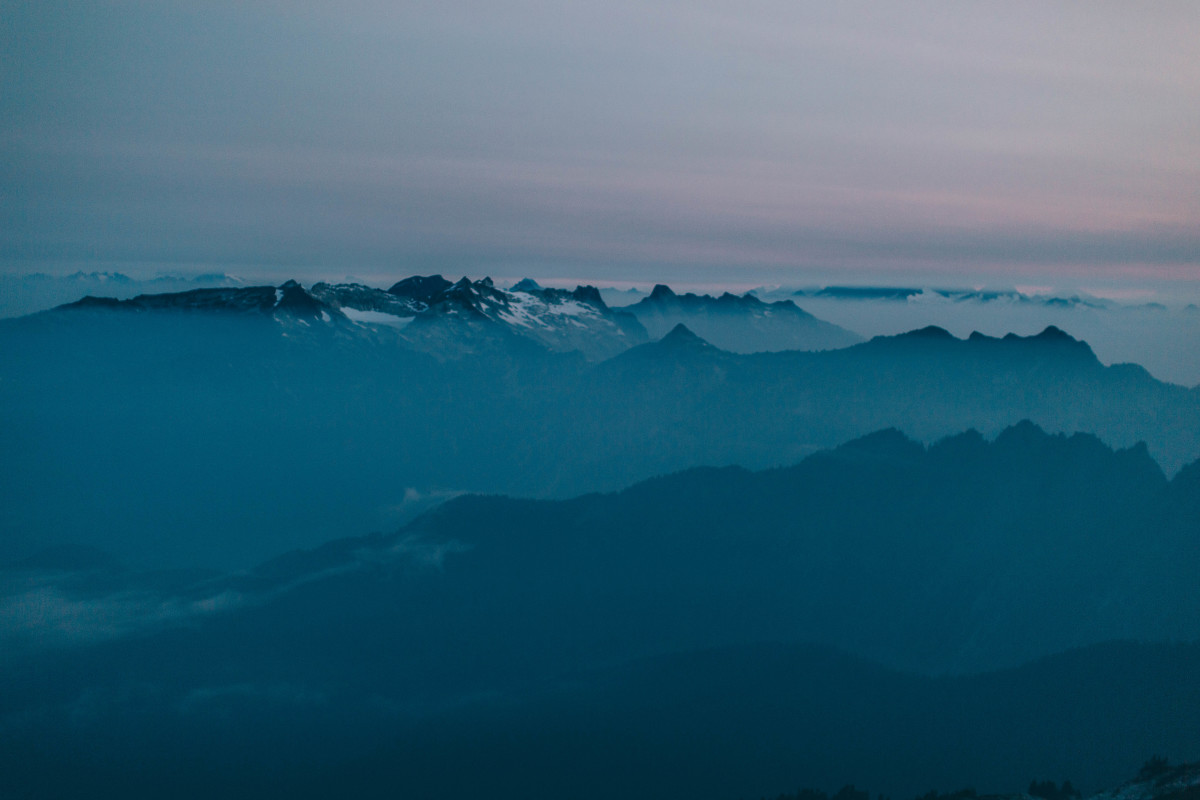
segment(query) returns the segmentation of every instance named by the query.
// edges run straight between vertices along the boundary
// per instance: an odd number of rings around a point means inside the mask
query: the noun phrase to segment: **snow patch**
[[[361,324],[372,324],[385,325],[398,328],[404,327],[412,321],[413,317],[401,317],[388,313],[377,311],[355,309],[348,307],[342,307],[341,312],[352,321]]]
[[[571,323],[579,327],[587,326],[573,318],[585,317],[596,318],[600,316],[599,312],[592,306],[572,299],[549,303],[534,294],[518,291],[510,293],[508,307],[500,311],[498,316],[506,322],[528,328],[549,328],[553,326],[549,320],[555,317],[568,317]]]
[[[500,311],[498,316],[506,322],[528,328],[541,327],[549,327],[547,323],[541,319],[541,313],[545,312],[546,304],[534,295],[523,292],[515,292],[510,294],[508,307]]]
[[[550,307],[550,312],[570,316],[595,316],[599,314],[594,307],[574,300],[560,302]]]

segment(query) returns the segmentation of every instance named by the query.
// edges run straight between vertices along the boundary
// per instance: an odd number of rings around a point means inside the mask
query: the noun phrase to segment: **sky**
[[[436,1],[78,2],[10,0],[0,10],[0,270],[10,273],[118,266],[127,271],[216,270],[295,277],[429,273],[785,284],[931,281],[945,285],[1151,286],[1196,290],[1200,279],[1200,6],[1194,2],[787,2],[772,0]]]

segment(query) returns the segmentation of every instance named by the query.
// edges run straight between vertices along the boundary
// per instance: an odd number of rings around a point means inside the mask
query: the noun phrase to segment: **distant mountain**
[[[627,313],[610,311],[593,287],[580,287],[572,292],[553,289],[505,292],[496,288],[488,278],[473,282],[465,278],[454,284],[437,275],[428,277],[416,276],[399,282],[386,291],[358,284],[316,284],[311,291],[292,280],[278,287],[253,287],[222,289],[200,289],[179,293],[144,295],[125,300],[91,296],[66,306],[62,310],[88,309],[231,312],[264,314],[280,320],[301,318],[305,324],[319,323],[402,328],[415,321],[418,325],[400,336],[406,345],[441,356],[469,353],[480,339],[513,336],[529,339],[555,352],[578,351],[593,359],[611,356],[647,339],[644,329]]]
[[[277,287],[204,288],[175,293],[142,294],[126,300],[107,297],[86,296],[80,300],[61,307],[62,311],[87,310],[140,311],[166,311],[212,313],[242,313],[266,315],[281,319],[302,319],[308,322],[331,322],[329,309],[295,281],[289,281]]]
[[[601,287],[600,290],[602,296],[608,305],[615,308],[619,307],[623,308],[634,304],[640,300],[648,296],[647,292],[634,288],[630,288],[625,290],[621,290],[609,287]]]
[[[479,323],[500,325],[519,336],[530,339],[555,352],[579,351],[592,360],[610,357],[646,340],[646,332],[634,317],[624,312],[610,310],[594,287],[578,287],[572,291],[526,287],[507,292],[496,288],[490,279],[472,282],[465,278],[429,297],[429,309],[418,321],[435,330],[449,320],[464,324]],[[439,330],[440,335],[424,340],[432,353],[445,346],[446,338]],[[420,325],[413,336],[427,333]],[[399,284],[388,291],[396,294]]]
[[[1130,362],[1146,367],[1157,378],[1192,387],[1200,382],[1200,316],[1181,307],[1186,299],[1178,298],[1166,308],[1156,303],[1111,300],[1077,293],[1025,294],[1012,290],[943,289],[880,286],[830,287],[801,290],[785,289],[758,289],[753,293],[764,300],[794,300],[816,316],[867,336],[893,335],[934,323],[963,338],[976,330],[999,337],[1011,331],[1029,335],[1052,325],[1068,331],[1075,337],[1086,339],[1103,364]]]
[[[650,295],[628,308],[644,325],[652,338],[659,338],[677,325],[683,324],[701,337],[722,349],[742,353],[794,350],[823,350],[849,346],[863,340],[856,334],[818,319],[799,308],[790,299],[767,304],[749,293],[740,297],[727,292],[718,297],[690,294],[678,295],[667,286],[656,285]]]
[[[932,672],[983,670],[1018,664],[1056,651],[1112,639],[1200,639],[1200,599],[1193,590],[1196,510],[1200,502],[1192,476],[1200,462],[1169,483],[1142,446],[1114,452],[1089,435],[1050,436],[1028,422],[1007,429],[990,444],[973,431],[926,448],[895,431],[883,431],[807,459],[793,468],[755,473],[733,468],[690,471],[636,485],[616,495],[595,495],[554,503],[471,496],[449,502],[391,538],[355,546],[377,548],[409,540],[445,553],[440,596],[447,612],[471,597],[488,596],[492,607],[438,623],[459,632],[475,626],[515,640],[529,635],[516,657],[549,664],[555,647],[579,657],[681,650],[748,640],[811,639],[899,667]],[[349,550],[319,568],[343,568]],[[500,674],[505,663],[493,655],[489,668]]]
[[[401,325],[428,308],[428,302],[422,299],[415,293],[394,293],[358,284],[329,284],[321,282],[314,285],[310,290],[313,296],[343,312],[348,317],[358,322],[374,322],[382,324]]]
[[[624,350],[637,333],[630,319],[600,308],[589,290],[502,293],[482,282],[436,283],[424,298],[359,287],[242,287],[113,301],[98,299],[0,324],[0,407],[11,426],[0,442],[0,460],[21,466],[0,485],[0,559],[21,557],[53,544],[84,544],[157,561],[246,566],[279,550],[318,543],[338,534],[392,527],[407,515],[407,495],[482,490],[553,498],[604,489],[703,464],[760,468],[784,464],[874,430],[894,426],[927,443],[973,426],[989,436],[1024,418],[1052,431],[1086,431],[1119,448],[1141,442],[1169,475],[1200,455],[1200,391],[1160,383],[1135,365],[1101,366],[1087,345],[1053,328],[1033,337],[955,337],[933,328],[831,351],[733,354],[681,332]],[[593,355],[622,348],[616,357],[592,363],[573,349],[585,340]],[[59,501],[68,485],[72,502]]]
[[[1131,772],[1151,753],[1192,759],[1200,749],[1199,645],[1160,642],[1198,638],[1200,602],[1194,590],[1199,461],[1169,482],[1141,447],[1115,452],[1088,435],[1052,436],[1025,422],[989,442],[971,431],[926,448],[894,430],[880,431],[789,467],[755,473],[736,468],[692,470],[635,485],[619,493],[555,502],[472,496],[454,499],[392,534],[341,539],[228,576],[126,572],[95,556],[26,561],[3,572],[1,609],[38,608],[37,626],[6,640],[0,675],[0,767],[9,785],[73,794],[159,795],[173,782],[200,796],[262,793],[266,787],[289,794],[466,798],[476,796],[735,797],[854,782],[908,798],[933,786],[1019,791],[1033,778],[1068,778],[1090,792]],[[1104,643],[1113,637],[1161,643]]]
[[[87,295],[92,295],[123,299],[150,292],[160,293],[185,291],[197,288],[220,287],[233,287],[245,285],[241,279],[221,273],[213,273],[190,276],[177,276],[165,275],[149,279],[136,279],[119,272],[95,271],[87,273],[80,271],[69,275],[50,275],[42,273],[19,275],[0,274],[0,318],[26,315],[78,300]]]

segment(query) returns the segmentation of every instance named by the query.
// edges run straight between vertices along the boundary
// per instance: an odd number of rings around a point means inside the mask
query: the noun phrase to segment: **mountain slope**
[[[1052,329],[1042,336],[959,339],[929,330],[825,352],[732,354],[680,333],[593,364],[577,352],[557,352],[499,317],[515,306],[477,301],[490,290],[460,283],[458,291],[434,287],[439,307],[462,301],[458,312],[425,310],[406,318],[368,305],[400,297],[378,290],[334,302],[294,286],[227,290],[155,300],[94,301],[21,319],[0,321],[0,407],[9,423],[9,435],[0,439],[0,458],[21,468],[0,484],[0,558],[18,558],[53,544],[83,544],[164,564],[249,565],[277,551],[363,531],[392,528],[411,513],[408,498],[465,490],[559,497],[605,489],[701,464],[766,467],[795,462],[815,451],[892,425],[927,443],[973,426],[989,437],[1024,418],[1052,431],[1086,431],[1119,448],[1143,441],[1168,475],[1200,455],[1200,393],[1156,381],[1136,366],[1101,366],[1086,345]],[[550,308],[593,306],[571,293],[517,294]],[[545,329],[569,347],[572,315]],[[356,320],[347,314],[369,311],[401,325]]]
[[[767,303],[750,294],[739,297],[727,292],[717,298],[689,293],[678,295],[665,285],[656,285],[650,295],[626,309],[637,317],[652,338],[659,338],[677,325],[684,324],[698,335],[720,348],[739,353],[794,350],[821,350],[845,347],[862,340],[858,335],[808,314],[789,300]]]
[[[620,492],[555,502],[472,496],[452,500],[395,533],[338,540],[228,576],[129,573],[90,553],[51,553],[1,573],[0,620],[36,606],[40,625],[5,641],[0,681],[0,763],[10,784],[78,794],[82,787],[126,797],[154,796],[181,782],[197,795],[289,794],[436,797],[503,796],[653,797],[677,793],[714,798],[857,781],[903,797],[935,785],[1017,790],[1031,777],[1063,776],[1093,788],[1131,771],[1150,752],[1189,757],[1198,749],[1198,645],[1096,644],[1112,638],[1195,639],[1200,612],[1194,587],[1200,461],[1168,481],[1142,447],[1114,452],[1089,435],[1052,436],[1025,422],[989,442],[971,431],[926,448],[894,430],[881,431],[778,470],[698,469],[649,481]],[[911,669],[976,673],[918,678]]]
[[[453,499],[393,534],[343,539],[267,562],[241,577],[184,586],[148,604],[153,609],[180,608],[232,596],[242,620],[289,636],[313,637],[324,619],[342,632],[373,619],[399,640],[428,641],[393,664],[410,684],[454,682],[458,669],[429,674],[428,646],[463,664],[488,664],[461,688],[500,689],[509,676],[570,669],[589,662],[753,641],[800,639],[819,642],[902,668],[931,672],[970,671],[1013,665],[1060,650],[1118,638],[1185,639],[1200,637],[1200,600],[1194,591],[1197,485],[1190,477],[1200,463],[1169,482],[1141,447],[1115,452],[1089,435],[1052,436],[1025,422],[989,442],[971,431],[926,448],[893,430],[879,432],[785,468],[754,473],[740,468],[696,469],[644,482],[616,494],[587,495],[564,502],[473,495]],[[39,581],[46,567],[22,566],[14,598],[52,585],[85,601],[120,595],[121,582],[147,592],[154,584],[133,584],[100,561],[83,584]],[[19,630],[9,633],[7,648],[38,646]],[[408,602],[426,609],[419,619],[407,617]],[[453,642],[438,642],[442,631],[453,631]]]

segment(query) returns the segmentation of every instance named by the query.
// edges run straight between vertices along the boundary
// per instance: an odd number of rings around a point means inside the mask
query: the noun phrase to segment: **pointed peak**
[[[692,347],[696,346],[711,347],[709,343],[694,333],[684,323],[679,323],[659,341],[660,344],[678,347],[679,346],[685,346]]]
[[[289,280],[277,289],[274,307],[277,312],[285,312],[295,317],[308,318],[318,318],[323,311],[327,311],[326,306],[294,280]]]
[[[674,328],[663,337],[662,341],[673,340],[685,341],[700,340],[700,338],[683,323],[678,323]]]
[[[1054,325],[1049,325],[1042,332],[1030,338],[1043,341],[1059,341],[1072,342],[1079,341]]]
[[[674,298],[678,295],[667,286],[662,284],[656,284],[648,298],[651,300],[662,300]]]
[[[1020,336],[1014,333],[1010,333],[1004,336],[1002,341],[1011,344],[1022,345],[1035,348],[1035,352],[1042,350],[1060,355],[1069,355],[1097,365],[1100,363],[1089,345],[1084,341],[1073,337],[1056,326],[1050,325],[1038,334],[1030,336]]]
[[[901,334],[898,338],[926,339],[937,340],[955,340],[955,337],[947,330],[935,325],[931,325]]]
[[[511,287],[511,291],[517,292],[534,293],[542,290],[544,288],[534,280],[530,278],[523,278]]]

